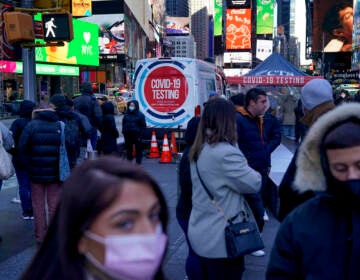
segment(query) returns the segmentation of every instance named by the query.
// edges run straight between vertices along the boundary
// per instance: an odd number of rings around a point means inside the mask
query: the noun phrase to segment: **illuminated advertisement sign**
[[[257,13],[256,30],[256,34],[273,34],[274,16],[274,1],[272,0],[257,0]]]
[[[356,70],[360,69],[360,3],[358,0],[354,0],[354,19],[353,17],[354,23],[353,34],[352,41],[353,49],[351,67],[352,69]]]
[[[271,40],[260,40],[260,39],[256,41],[257,46],[256,47],[256,57],[261,60],[263,61],[272,54],[273,46],[273,41]]]
[[[214,0],[214,36],[218,36],[222,35],[222,11],[223,13],[222,6],[222,0]]]
[[[166,28],[165,31],[167,35],[172,35],[170,34],[179,35],[189,34],[190,32],[189,24],[190,22],[188,17],[166,17],[165,20],[165,24]]]
[[[229,8],[250,8],[251,6],[251,0],[228,0],[226,1],[227,5],[226,7]]]
[[[72,0],[72,15],[81,17],[82,16],[91,16],[92,14],[92,9],[91,0]]]
[[[105,15],[94,15],[81,19],[84,21],[95,23],[98,25],[98,29],[99,39],[98,43],[99,53],[102,57],[115,57],[114,55],[118,54],[122,54],[126,53],[125,40],[125,33],[124,14],[107,14]],[[110,58],[107,59],[111,60]]]
[[[353,18],[353,0],[346,0],[342,1],[334,0],[319,0],[313,2],[313,41],[312,52],[352,52],[352,40]]]
[[[98,25],[75,19],[73,19],[73,25],[74,39],[69,42],[64,42],[64,46],[38,47],[35,50],[35,58],[37,62],[43,62],[67,64],[86,65],[99,66],[98,31]],[[41,20],[41,14],[37,14],[34,18],[36,20]],[[40,39],[36,39],[36,42],[43,43],[45,42]]]
[[[251,9],[226,9],[226,50],[242,50],[251,49]]]
[[[41,75],[51,75],[72,76],[79,76],[79,67],[51,64],[36,64],[36,74]],[[23,72],[23,63],[21,62],[9,61],[0,60],[0,71],[6,73],[15,73],[22,74]]]

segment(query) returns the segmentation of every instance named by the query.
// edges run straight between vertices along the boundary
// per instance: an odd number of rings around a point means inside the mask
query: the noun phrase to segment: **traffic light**
[[[72,41],[73,37],[73,32],[72,15],[69,13],[47,13],[42,15],[42,21],[44,33],[44,41],[47,42]]]
[[[9,43],[18,42],[28,42],[34,40],[34,33],[33,20],[31,15],[25,13],[17,12],[5,12],[3,14],[5,25],[6,39]]]

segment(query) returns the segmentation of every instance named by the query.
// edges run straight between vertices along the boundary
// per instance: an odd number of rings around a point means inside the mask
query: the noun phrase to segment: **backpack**
[[[79,154],[81,143],[81,134],[79,124],[79,122],[77,118],[73,118],[71,119],[66,119],[64,120],[65,126],[65,141],[66,149],[72,153],[74,153],[75,151],[75,154],[76,158]]]

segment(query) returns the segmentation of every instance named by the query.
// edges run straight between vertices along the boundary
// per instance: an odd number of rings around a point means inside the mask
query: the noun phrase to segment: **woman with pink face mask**
[[[161,265],[166,247],[167,236],[164,231],[167,224],[168,215],[166,203],[158,185],[153,178],[140,167],[115,157],[103,157],[96,160],[85,161],[74,169],[69,177],[64,183],[63,193],[56,213],[44,241],[32,262],[21,279],[84,279],[88,280],[103,279],[141,280],[162,279]]]

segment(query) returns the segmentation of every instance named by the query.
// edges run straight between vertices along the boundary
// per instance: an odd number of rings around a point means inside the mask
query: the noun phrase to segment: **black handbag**
[[[255,251],[263,249],[264,245],[262,240],[258,229],[256,223],[250,221],[249,216],[245,211],[241,211],[232,218],[228,218],[223,209],[217,202],[215,198],[206,186],[199,173],[198,167],[196,161],[196,170],[200,181],[209,197],[211,201],[223,215],[228,224],[225,228],[225,236],[226,246],[228,258],[234,258],[248,254]],[[233,222],[239,214],[243,214],[243,222],[233,223]]]

